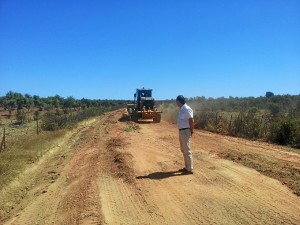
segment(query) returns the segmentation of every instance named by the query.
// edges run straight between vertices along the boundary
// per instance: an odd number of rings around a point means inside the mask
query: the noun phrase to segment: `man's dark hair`
[[[178,95],[176,99],[176,101],[179,101],[183,106],[186,102],[186,101],[183,95]]]

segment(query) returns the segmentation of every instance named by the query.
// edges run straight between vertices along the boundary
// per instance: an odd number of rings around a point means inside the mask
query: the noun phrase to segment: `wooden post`
[[[4,146],[3,144],[4,148],[3,149],[7,148],[6,147],[6,136],[5,127],[4,129],[4,138],[3,136],[4,142]]]
[[[39,134],[39,122],[37,118],[37,137]]]
[[[232,126],[232,118],[233,118],[232,114],[231,114],[229,126],[229,131],[231,134]]]
[[[1,151],[3,149],[4,151],[5,147],[5,135],[6,137],[5,131],[5,127],[4,129],[3,138],[2,139],[0,149]]]
[[[0,152],[2,150],[3,144],[3,139],[2,137],[0,148]]]

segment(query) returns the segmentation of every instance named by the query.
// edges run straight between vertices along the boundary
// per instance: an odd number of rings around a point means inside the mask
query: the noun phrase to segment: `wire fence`
[[[0,148],[0,189],[11,181],[27,166],[32,164],[36,162],[53,147],[52,140],[60,137],[64,134],[64,130],[58,131],[45,131],[41,129],[41,125],[40,121],[32,121],[25,124],[17,124],[6,121],[6,124],[1,124],[0,129],[0,139],[1,143]]]

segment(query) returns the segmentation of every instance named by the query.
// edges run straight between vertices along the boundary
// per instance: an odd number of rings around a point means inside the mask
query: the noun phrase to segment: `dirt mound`
[[[109,173],[115,176],[115,177],[123,179],[126,182],[133,183],[135,178],[134,174],[132,156],[130,153],[126,152],[121,152],[121,149],[127,144],[129,144],[125,142],[124,138],[116,137],[114,137],[109,139],[106,143],[107,154],[105,155],[109,158],[106,160],[110,162],[110,169]]]

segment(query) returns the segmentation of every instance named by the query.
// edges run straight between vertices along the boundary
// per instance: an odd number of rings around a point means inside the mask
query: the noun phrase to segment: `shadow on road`
[[[157,172],[151,173],[145,176],[139,176],[135,178],[137,179],[164,179],[175,176],[179,176],[188,175],[188,174],[178,171],[171,171],[169,172]]]

